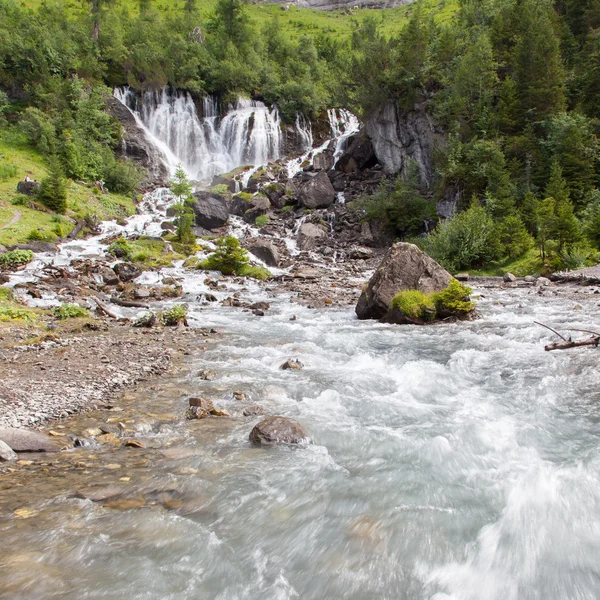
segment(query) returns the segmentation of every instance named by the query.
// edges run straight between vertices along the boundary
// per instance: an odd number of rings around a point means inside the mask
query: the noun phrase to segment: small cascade
[[[303,114],[297,112],[295,126],[299,136],[302,141],[304,151],[311,151],[314,143],[312,131],[312,126],[310,120],[306,118]]]
[[[129,108],[139,122],[147,130],[158,147],[168,149],[168,165],[172,172],[177,164],[181,163],[189,176],[196,181],[209,183],[214,175],[225,173],[244,164],[261,165],[281,157],[283,144],[278,108],[270,108],[258,101],[239,99],[235,105],[230,105],[226,115],[221,118],[217,100],[210,96],[203,99],[201,117],[191,95],[185,92],[163,88],[159,90],[150,90],[139,96],[127,88],[116,88],[113,95]]]
[[[327,216],[328,216],[328,222],[330,230],[330,233],[333,238],[334,234],[334,230],[336,217],[334,212],[330,212]]]
[[[360,130],[360,123],[357,117],[352,113],[344,109],[328,109],[328,115],[332,137],[335,141],[334,160],[336,161],[343,153],[346,150],[349,138]]]

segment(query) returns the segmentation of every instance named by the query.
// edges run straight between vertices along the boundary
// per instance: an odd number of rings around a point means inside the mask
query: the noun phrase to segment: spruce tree
[[[54,160],[50,165],[48,176],[43,180],[38,197],[42,203],[55,212],[60,214],[64,214],[67,208],[68,186],[62,167],[58,161]]]

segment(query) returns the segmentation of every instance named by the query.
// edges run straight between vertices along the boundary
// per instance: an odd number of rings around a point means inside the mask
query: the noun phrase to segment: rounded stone
[[[280,416],[272,416],[261,420],[252,430],[249,437],[250,441],[255,444],[260,445],[289,444],[298,444],[307,439],[308,439],[308,434],[304,428],[298,423],[292,419]]]

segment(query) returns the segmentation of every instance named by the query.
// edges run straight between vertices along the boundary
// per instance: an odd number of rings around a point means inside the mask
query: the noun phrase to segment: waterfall
[[[203,115],[199,116],[191,94],[165,87],[159,90],[150,90],[139,96],[127,88],[116,88],[113,95],[132,111],[137,120],[149,133],[154,142],[167,154],[169,168],[173,171],[177,164],[181,162],[189,177],[200,182],[210,182],[213,176],[228,172],[242,165],[261,165],[281,157],[282,151],[282,133],[277,108],[270,108],[258,101],[240,99],[233,105],[229,105],[227,113],[221,118],[217,100],[210,96],[203,98],[202,109]]]
[[[335,141],[334,156],[335,162],[343,153],[347,147],[348,139],[360,130],[360,123],[357,117],[352,113],[344,109],[331,109],[327,110],[331,132],[331,136]]]

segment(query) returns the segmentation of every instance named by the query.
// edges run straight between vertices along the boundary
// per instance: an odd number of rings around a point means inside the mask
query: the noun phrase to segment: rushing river
[[[0,497],[0,597],[5,599],[118,600],[266,599],[343,600],[592,600],[600,597],[600,406],[598,350],[588,348],[547,354],[542,350],[553,334],[533,324],[535,319],[563,329],[596,327],[598,295],[582,294],[578,303],[514,291],[484,291],[478,321],[418,328],[357,321],[350,309],[309,310],[255,289],[254,296],[274,303],[264,319],[230,308],[205,308],[192,302],[192,325],[221,328],[223,339],[204,348],[195,341],[182,371],[145,385],[119,401],[118,419],[135,425],[152,418],[167,424],[159,433],[139,431],[147,449],[81,448],[34,461],[27,476],[2,475]],[[259,403],[271,413],[296,418],[310,433],[313,443],[304,447],[253,448],[247,437],[258,417],[236,416],[245,402]],[[125,486],[134,500],[128,510],[72,497],[76,489],[93,484]],[[187,396],[205,394],[235,417],[184,421]],[[94,411],[63,423],[76,434],[112,416],[110,411]],[[299,358],[305,367],[299,372],[278,369],[287,358]],[[218,373],[214,382],[197,379],[198,370],[210,368]],[[251,397],[241,402],[231,396],[238,389]]]

